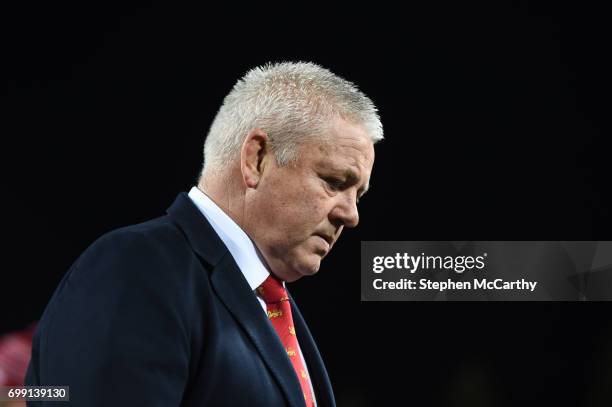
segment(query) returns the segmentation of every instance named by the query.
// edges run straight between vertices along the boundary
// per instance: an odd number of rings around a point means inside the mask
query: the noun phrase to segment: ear
[[[249,188],[255,188],[258,184],[264,169],[264,160],[269,151],[269,139],[267,134],[261,129],[253,129],[248,134],[241,148],[241,171],[245,185]]]

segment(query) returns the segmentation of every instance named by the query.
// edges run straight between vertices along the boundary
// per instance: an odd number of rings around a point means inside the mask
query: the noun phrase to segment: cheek
[[[318,226],[326,217],[326,196],[304,181],[290,186],[286,185],[284,189],[277,189],[274,196],[275,202],[270,205],[267,209],[270,214],[270,221],[274,223],[277,230],[278,230],[290,240],[302,240],[314,232]]]
[[[316,185],[309,184],[305,182],[300,184],[293,196],[289,199],[287,203],[290,208],[288,211],[293,216],[296,223],[307,225],[318,225],[326,216],[326,205],[328,198],[325,192],[321,188],[317,188]]]

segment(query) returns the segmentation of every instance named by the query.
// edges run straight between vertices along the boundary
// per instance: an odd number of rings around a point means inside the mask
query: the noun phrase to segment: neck
[[[208,173],[203,174],[198,183],[197,188],[203,192],[245,231],[244,219],[245,219],[244,213],[245,209],[244,191],[241,191],[240,185],[237,185],[236,178],[230,171],[225,171],[212,175]]]

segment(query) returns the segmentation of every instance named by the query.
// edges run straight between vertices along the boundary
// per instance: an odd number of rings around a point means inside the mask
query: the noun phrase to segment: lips
[[[319,233],[316,234],[316,236],[320,237],[326,241],[329,245],[331,247],[333,243],[334,240],[332,236]]]

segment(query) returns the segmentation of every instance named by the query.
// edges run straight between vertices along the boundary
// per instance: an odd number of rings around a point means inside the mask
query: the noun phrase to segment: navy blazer
[[[32,357],[26,379],[26,385],[69,385],[70,402],[41,402],[28,405],[161,407],[180,406],[305,406],[304,399],[297,376],[281,342],[232,256],[206,219],[185,193],[181,193],[164,216],[144,223],[115,230],[97,240],[74,263],[53,295],[39,323],[33,342]],[[291,301],[296,332],[311,378],[319,407],[335,406],[331,385],[318,349],[296,305]]]

